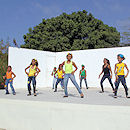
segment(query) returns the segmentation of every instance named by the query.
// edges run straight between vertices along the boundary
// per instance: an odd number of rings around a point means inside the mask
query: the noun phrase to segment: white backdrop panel
[[[99,74],[102,70],[103,60],[104,58],[108,58],[110,61],[113,74],[113,82],[115,81],[114,68],[116,62],[117,64],[117,54],[124,54],[124,55],[126,58],[127,59],[123,62],[127,64],[129,69],[130,69],[130,47],[121,47],[117,48],[112,48],[96,49],[88,50],[72,51],[68,51],[73,54],[73,60],[76,64],[78,68],[77,72],[75,74],[76,79],[78,83],[80,82],[79,79],[79,72],[81,68],[81,65],[84,64],[86,68],[87,72],[87,78],[88,86],[91,87],[100,87],[100,79],[98,79]],[[59,63],[61,63],[66,60],[66,56],[68,52],[58,52],[60,53],[56,53],[56,59],[57,67]],[[108,81],[107,79],[104,83],[104,87],[110,87],[109,83],[108,85]],[[128,88],[130,85],[130,79],[129,81],[130,76],[130,74],[127,79]],[[69,86],[72,86],[72,84],[73,83],[69,82]],[[83,82],[83,87],[85,87],[84,80]]]
[[[14,80],[14,84],[15,88],[26,88],[27,86],[27,75],[25,73],[25,68],[30,65],[32,59],[37,59],[39,64],[39,67],[41,71],[37,77],[37,87],[46,87],[51,86],[52,83],[49,81],[52,80],[51,71],[53,69],[53,65],[57,64],[55,62],[55,53],[50,52],[40,51],[29,49],[16,48],[10,47],[9,50],[9,58],[8,64],[12,66],[13,71],[16,75],[16,78]]]
[[[51,73],[52,71],[54,66],[58,67],[59,64],[66,60],[66,56],[68,52],[60,52],[56,53],[43,51],[39,51],[30,49],[16,48],[10,47],[9,50],[9,65],[11,65],[13,69],[14,73],[16,73],[17,76],[15,80],[14,79],[14,84],[15,88],[26,88],[27,86],[27,77],[24,70],[29,65],[30,65],[32,59],[35,58],[37,59],[39,63],[39,67],[41,70],[41,72],[37,78],[37,87],[52,87],[52,82],[53,76],[52,78]],[[73,60],[76,64],[78,67],[78,69],[75,74],[76,79],[79,85],[79,72],[81,68],[82,63],[83,64],[86,66],[87,74],[87,78],[88,86],[91,87],[100,87],[100,79],[98,79],[98,76],[102,69],[103,61],[104,58],[108,58],[110,60],[111,64],[112,71],[114,72],[114,66],[116,62],[117,64],[117,54],[121,53],[125,55],[126,59],[124,62],[128,65],[128,68],[130,68],[130,47],[121,47],[117,48],[112,48],[98,49],[88,50],[72,51],[68,51],[73,54]],[[104,83],[104,87],[110,87],[107,80]],[[130,79],[129,81],[130,76],[128,76],[127,81],[128,88],[130,85]],[[69,87],[73,86],[71,82],[69,82]],[[115,81],[115,77],[113,73],[113,82]],[[85,87],[84,81],[83,83],[83,87]]]

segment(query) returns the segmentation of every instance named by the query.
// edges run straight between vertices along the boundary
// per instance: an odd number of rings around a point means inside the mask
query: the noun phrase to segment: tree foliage
[[[54,17],[50,19],[43,19],[41,23],[33,28],[29,28],[29,31],[24,37],[25,44],[20,46],[24,48],[29,48],[41,50],[57,52],[61,51],[76,50],[80,50],[94,48],[99,48],[114,47],[119,45],[120,39],[120,33],[113,27],[108,27],[110,26],[104,24],[102,21],[95,18],[93,16],[90,12],[89,15],[84,9],[83,11],[73,12],[72,14],[68,14],[64,13],[54,18]]]
[[[3,76],[5,73],[7,68],[8,62],[8,56],[7,52],[8,50],[9,44],[8,40],[5,44],[2,39],[0,42],[0,88],[3,88],[4,84]]]
[[[122,39],[125,44],[126,45],[130,45],[130,28],[127,32],[123,32],[122,35]]]

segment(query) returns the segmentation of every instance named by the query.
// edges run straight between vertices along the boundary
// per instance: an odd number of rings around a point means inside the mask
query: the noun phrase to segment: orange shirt
[[[12,71],[8,72],[6,72],[6,78],[8,79],[12,79]]]

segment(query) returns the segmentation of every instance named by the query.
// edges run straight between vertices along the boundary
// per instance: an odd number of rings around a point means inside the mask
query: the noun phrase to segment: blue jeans
[[[118,75],[118,78],[116,82],[115,83],[115,94],[117,97],[117,92],[120,82],[121,82],[124,87],[126,96],[128,96],[128,89],[126,83],[126,81],[124,75]]]
[[[30,86],[31,82],[32,81],[33,86],[33,90],[35,94],[36,88],[36,81],[35,76],[30,76],[32,77],[28,77],[28,90],[30,94],[31,92],[31,84]]]
[[[74,85],[77,89],[80,94],[82,93],[82,92],[79,86],[76,81],[75,76],[72,74],[65,74],[64,79],[64,88],[65,96],[68,96],[67,88],[69,77],[70,79]]]
[[[8,89],[8,85],[10,82],[10,86],[12,90],[13,94],[15,94],[15,91],[13,87],[13,83],[12,79],[6,79],[5,83],[5,87],[6,93],[9,93]]]
[[[87,88],[88,88],[87,85],[87,81],[85,77],[81,77],[80,80],[80,90],[82,87],[82,80],[84,79],[86,87]]]
[[[57,78],[54,77],[53,80],[53,89],[54,89],[56,84]]]
[[[55,90],[57,90],[57,86],[60,82],[61,84],[62,89],[63,87],[63,83],[64,79],[57,79],[55,87]]]

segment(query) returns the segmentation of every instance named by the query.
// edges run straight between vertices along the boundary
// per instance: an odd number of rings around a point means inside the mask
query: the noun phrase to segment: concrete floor
[[[16,89],[16,93],[17,93],[15,96],[11,94],[8,95],[5,95],[5,90],[0,90],[0,98],[3,99],[11,99],[16,100],[14,99],[21,100],[27,100],[36,101],[53,102],[66,103],[83,104],[100,105],[105,105],[122,106],[130,106],[130,99],[125,98],[125,93],[123,88],[119,89],[118,93],[118,97],[117,99],[113,98],[113,94],[111,89],[110,88],[106,88],[104,93],[99,93],[100,89],[98,88],[89,88],[88,90],[84,89],[82,89],[82,90],[84,94],[84,98],[82,99],[75,88],[68,88],[69,96],[68,98],[63,98],[64,94],[64,91],[60,88],[59,87],[58,92],[54,93],[52,89],[50,88],[38,88],[37,95],[35,98],[33,95],[29,96],[27,96],[27,89]],[[10,92],[11,93],[11,89]]]

